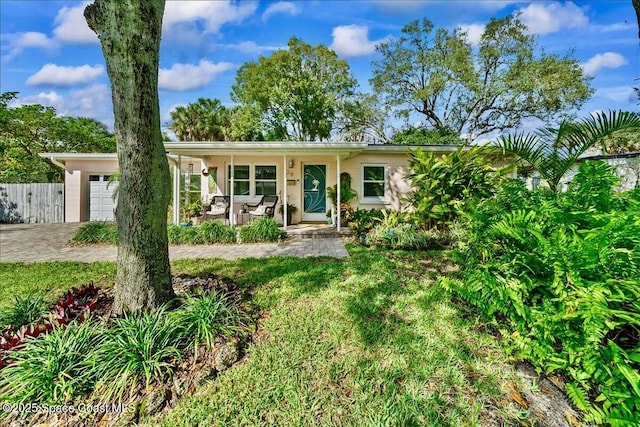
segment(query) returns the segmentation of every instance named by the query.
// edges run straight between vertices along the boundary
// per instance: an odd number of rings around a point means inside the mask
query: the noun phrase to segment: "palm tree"
[[[181,141],[224,141],[229,139],[230,129],[230,111],[217,99],[199,98],[196,103],[191,103],[186,106],[180,106],[171,112],[171,117],[172,121],[169,127]]]
[[[526,133],[514,134],[500,137],[495,146],[503,156],[514,155],[538,172],[547,183],[552,191],[557,192],[561,179],[578,160],[582,156],[591,148],[598,144],[606,137],[622,130],[640,130],[640,114],[634,112],[610,111],[608,115],[602,112],[576,122],[563,122],[556,128],[542,128],[533,133]]]

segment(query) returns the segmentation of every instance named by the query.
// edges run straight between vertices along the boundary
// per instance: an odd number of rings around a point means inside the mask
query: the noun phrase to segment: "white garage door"
[[[111,183],[109,181],[109,175],[95,175],[91,174],[89,177],[89,203],[90,221],[113,221],[115,218],[114,212],[116,204],[113,199],[113,194],[114,190],[117,186],[117,182]]]

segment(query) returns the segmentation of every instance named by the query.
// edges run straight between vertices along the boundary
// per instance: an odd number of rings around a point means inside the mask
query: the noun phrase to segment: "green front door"
[[[304,207],[302,219],[308,221],[326,221],[326,212],[327,208],[326,195],[326,165],[318,164],[306,164],[303,166],[304,178]]]

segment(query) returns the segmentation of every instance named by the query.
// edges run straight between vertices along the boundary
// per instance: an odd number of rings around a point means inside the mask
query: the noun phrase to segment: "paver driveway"
[[[0,262],[78,261],[82,262],[105,261],[115,261],[117,256],[117,248],[113,246],[70,246],[69,242],[74,233],[81,225],[80,223],[65,223],[63,224],[0,224]],[[252,257],[257,258],[276,256],[294,256],[298,257],[325,256],[340,258],[349,256],[341,238],[307,238],[295,237],[282,243],[227,245],[177,245],[169,247],[170,259],[191,258],[215,258],[232,259]]]

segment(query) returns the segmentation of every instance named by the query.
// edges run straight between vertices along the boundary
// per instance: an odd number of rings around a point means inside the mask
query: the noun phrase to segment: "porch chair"
[[[209,211],[205,212],[205,219],[221,218],[227,221],[229,216],[230,200],[230,196],[214,196],[211,203],[211,207]]]
[[[249,211],[250,219],[258,218],[267,216],[270,217],[274,217],[275,207],[278,201],[278,196],[263,196],[258,204],[254,205],[248,205],[248,206],[256,209]]]

